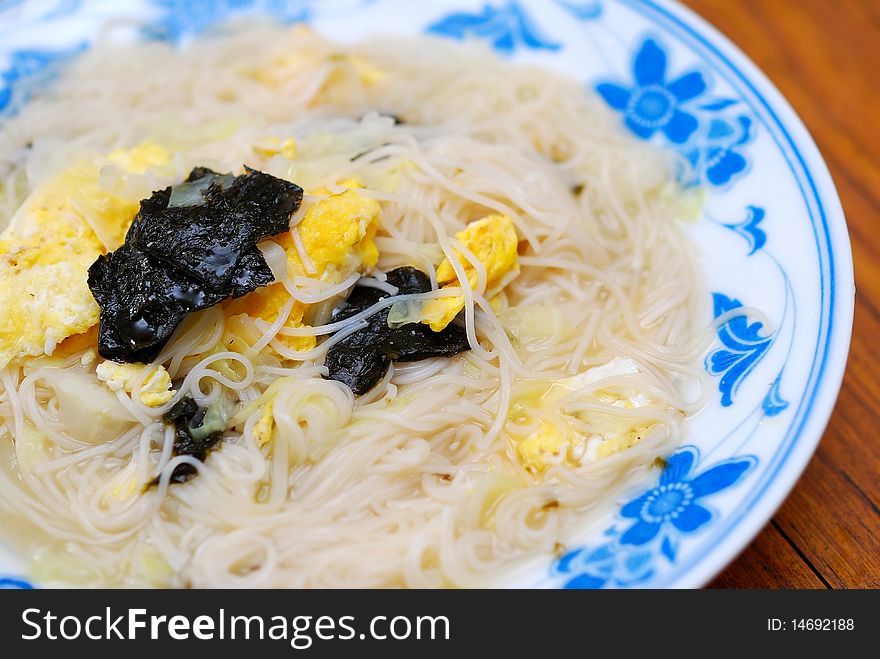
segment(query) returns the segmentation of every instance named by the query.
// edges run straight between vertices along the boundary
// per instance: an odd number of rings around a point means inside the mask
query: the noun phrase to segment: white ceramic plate
[[[541,566],[515,584],[548,587],[696,587],[709,581],[759,532],[794,485],[818,443],[831,412],[842,378],[851,333],[854,289],[850,248],[843,214],[828,171],[806,129],[776,89],[740,51],[709,25],[680,5],[652,0],[453,0],[414,3],[408,0],[121,0],[0,0],[0,113],[27,112],[27,93],[52,73],[56,62],[82,51],[109,20],[139,38],[185,40],[224,19],[251,11],[268,12],[284,22],[306,21],[333,39],[350,40],[372,33],[437,34],[451,38],[484,40],[513,61],[525,61],[564,71],[600,93],[628,129],[641,138],[686,155],[706,192],[705,213],[692,235],[700,247],[715,316],[740,305],[761,310],[766,322],[740,315],[721,326],[705,363],[718,388],[712,404],[689,423],[685,445],[669,458],[669,467],[628,494],[599,530],[587,535],[564,558]],[[0,558],[0,586],[29,587],[21,561],[9,553]]]

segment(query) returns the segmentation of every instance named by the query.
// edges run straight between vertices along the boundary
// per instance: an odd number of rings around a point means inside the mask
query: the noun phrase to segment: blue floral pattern
[[[0,0],[0,33],[6,32],[9,25],[19,30],[22,24],[38,24],[70,16],[79,10],[82,4],[82,0],[47,0],[38,5],[26,4],[26,0]]]
[[[26,101],[31,89],[53,73],[56,64],[60,63],[84,49],[84,45],[75,48],[56,51],[48,50],[27,49],[12,51],[6,68],[0,71],[0,113],[10,113]]]
[[[556,0],[557,4],[566,10],[576,18],[583,21],[596,19],[600,17],[602,13],[602,3],[598,0],[588,0],[577,2],[574,0]]]
[[[666,460],[657,484],[628,502],[620,509],[618,522],[604,533],[606,540],[598,546],[580,548],[569,552],[557,561],[553,569],[554,574],[565,578],[565,588],[596,588],[633,586],[653,576],[658,567],[656,561],[662,557],[668,564],[675,561],[682,536],[693,534],[705,528],[714,517],[714,513],[706,504],[707,499],[740,483],[757,462],[753,456],[740,456],[719,462],[698,472],[696,468],[700,461],[699,450],[692,446],[687,446],[678,450]]]
[[[773,341],[773,337],[760,335],[764,325],[760,322],[750,323],[747,316],[744,314],[735,316],[717,328],[716,332],[724,347],[710,353],[705,361],[709,374],[720,375],[719,390],[722,394],[721,404],[726,407],[732,405],[734,395],[742,382],[766,353]],[[740,301],[716,292],[713,296],[714,315],[716,319],[727,312],[744,306]]]
[[[628,551],[620,547],[617,541],[619,533],[613,526],[605,532],[606,542],[597,546],[580,548],[569,552],[558,561],[550,572],[565,579],[563,587],[567,589],[597,589],[615,587],[633,587],[650,578],[654,573],[654,555],[651,550]]]
[[[0,578],[0,589],[22,589],[29,590],[35,587],[29,582],[21,578],[6,577],[4,578]]]
[[[748,161],[742,152],[741,147],[753,139],[751,119],[743,115],[738,115],[733,120],[714,118],[707,121],[704,133],[691,150],[683,154],[693,169],[696,178],[715,187],[724,187],[744,174],[748,168]]]
[[[744,197],[746,192],[764,192],[761,186],[741,185],[734,194],[718,197],[751,172],[752,160],[764,172],[764,152],[750,146],[757,140],[772,150],[771,141],[787,134],[766,119],[775,115],[771,107],[768,114],[738,82],[736,66],[724,62],[724,48],[718,53],[692,45],[644,11],[656,3],[635,0],[612,4],[596,0],[488,0],[455,10],[439,5],[410,12],[401,31],[410,32],[431,26],[431,31],[458,39],[475,38],[493,45],[502,55],[537,53],[544,59],[560,50],[584,52],[584,78],[593,89],[605,84],[603,97],[633,134],[681,155],[681,182],[707,187],[707,210],[747,203],[745,219],[710,220],[739,235],[728,237],[727,247],[744,240],[757,268],[775,256],[767,249],[768,237],[775,241],[786,236],[767,222],[760,198]],[[718,493],[692,485],[713,468],[737,461],[757,462],[756,458],[738,458],[700,467],[699,454],[694,453],[687,475],[679,479],[664,471],[653,486],[621,508],[616,523],[585,546],[554,562],[554,574],[569,587],[611,587],[673,584],[705,555],[707,547],[737,528],[737,513],[721,517],[708,505]],[[83,14],[150,25],[147,35],[176,42],[197,34],[224,20],[256,10],[289,22],[318,19],[333,12],[357,26],[362,14],[351,11],[379,0],[225,0],[131,0],[125,3],[85,3],[80,0],[50,0],[37,12],[21,0],[0,0],[0,15],[27,15],[28,50],[20,50],[0,37],[0,117],[19,108],[33,87],[51,76],[53,64],[75,51],[59,49],[95,37],[86,21],[62,35],[35,22],[52,20],[81,6]],[[784,362],[774,381],[749,375],[773,348],[773,356],[783,354],[788,327],[780,320],[778,336],[743,314],[718,327],[719,345],[706,358],[706,369],[716,377],[727,414],[744,420],[725,437],[701,438],[699,443],[726,455],[743,453],[748,442],[763,440],[761,419],[804,408],[812,400],[801,394],[795,380],[783,382]],[[762,477],[786,461],[764,447],[756,448],[762,459]],[[733,297],[715,293],[715,317],[743,305]],[[764,486],[756,486],[735,496],[735,506],[757,501]],[[31,587],[27,580],[16,576],[14,567],[0,583],[0,587]],[[788,285],[783,320],[797,317],[793,289]],[[772,300],[775,289],[759,299],[766,312],[781,308]],[[0,21],[0,36],[17,28],[24,20]],[[579,20],[581,32],[556,27]],[[689,57],[707,68],[698,70],[682,63]],[[751,410],[743,403],[762,387]],[[792,168],[796,182],[811,180],[808,171],[805,178]],[[632,10],[632,20],[623,25],[619,16]],[[697,450],[687,446],[668,459],[674,465],[680,452]],[[749,384],[734,405],[738,389],[747,379]],[[787,283],[784,258],[776,264]],[[792,404],[780,395],[791,386]],[[744,480],[748,465],[739,478],[731,487]]]
[[[657,486],[623,506],[620,511],[620,517],[634,520],[633,525],[620,536],[620,543],[626,545],[643,545],[654,539],[664,529],[669,531],[671,527],[682,533],[694,533],[712,519],[712,512],[701,504],[702,499],[729,487],[741,477],[754,462],[747,459],[734,459],[715,466],[695,476],[690,476],[697,459],[696,450],[683,450],[669,457]]]
[[[542,35],[533,21],[517,2],[509,2],[501,8],[487,5],[478,13],[459,12],[450,14],[428,26],[427,31],[431,33],[462,40],[469,38],[488,40],[495,49],[508,54],[520,46],[533,49],[556,50],[560,49],[560,44]]]
[[[643,42],[633,61],[633,74],[635,83],[631,88],[609,82],[599,83],[595,88],[611,107],[623,113],[626,126],[639,138],[648,139],[661,130],[670,142],[677,144],[685,144],[700,124],[694,115],[685,110],[685,103],[703,94],[707,88],[707,83],[700,71],[690,71],[672,80],[667,80],[667,57],[665,52],[653,38]]]
[[[283,22],[290,23],[307,21],[311,16],[310,0],[202,0],[195,2],[188,0],[151,0],[162,12],[161,18],[149,26],[147,33],[149,37],[171,41],[178,41],[185,37],[198,34],[215,25],[246,12],[260,12],[270,15]]]
[[[751,256],[761,249],[766,244],[766,234],[760,226],[765,217],[765,212],[763,208],[751,205],[746,208],[746,217],[742,222],[736,223],[729,223],[722,225],[742,236],[748,243],[750,250],[748,255]]]
[[[535,22],[518,1],[510,1],[502,6],[487,4],[478,12],[453,12],[432,23],[426,28],[427,32],[459,40],[470,39],[479,39],[489,42],[495,50],[508,55],[520,48],[526,49],[555,51],[560,49],[561,44],[543,35]],[[553,0],[556,4],[580,21],[588,21],[596,19],[602,14],[602,3],[598,0]]]
[[[650,37],[643,40],[633,56],[632,65],[633,82],[601,81],[594,87],[609,106],[623,115],[625,126],[640,139],[652,139],[658,134],[663,136],[667,145],[679,151],[688,166],[680,171],[681,180],[689,185],[707,184],[714,187],[728,186],[747,170],[748,163],[741,148],[753,138],[751,119],[743,114],[734,114],[739,101],[725,98],[703,98],[710,88],[710,82],[700,70],[691,70],[671,77],[667,52],[657,39]]]
[[[772,384],[768,392],[764,398],[761,405],[765,415],[770,416],[776,416],[789,407],[789,403],[782,398],[779,390],[782,376],[781,372]]]

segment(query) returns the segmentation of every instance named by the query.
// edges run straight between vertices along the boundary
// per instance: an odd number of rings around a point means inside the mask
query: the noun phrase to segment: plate
[[[794,485],[819,442],[839,390],[850,340],[854,295],[852,261],[845,221],[830,175],[811,137],[786,101],[754,64],[716,30],[681,5],[655,0],[452,0],[413,3],[407,0],[98,0],[0,1],[0,113],[26,112],[28,94],[55,74],[59,64],[85,50],[108,27],[129,37],[185,42],[218,22],[250,12],[267,13],[286,23],[305,22],[334,39],[351,40],[374,33],[433,34],[452,39],[484,41],[506,58],[564,71],[598,93],[634,136],[680,153],[691,165],[682,182],[704,187],[704,213],[691,232],[700,250],[713,316],[727,315],[704,362],[714,390],[711,403],[688,423],[685,443],[668,458],[668,465],[622,497],[603,523],[584,534],[567,554],[510,579],[509,585],[570,588],[693,587],[704,585],[741,551],[767,522]],[[29,587],[20,559],[8,552],[0,554],[0,586]]]

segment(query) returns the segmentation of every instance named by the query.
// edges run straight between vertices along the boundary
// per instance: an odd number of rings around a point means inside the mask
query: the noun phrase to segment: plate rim
[[[735,86],[760,119],[773,121],[775,129],[768,126],[768,132],[789,164],[814,231],[820,264],[818,277],[827,275],[821,264],[824,243],[827,250],[828,300],[827,315],[821,311],[812,364],[805,389],[792,420],[779,435],[778,444],[768,459],[768,467],[760,481],[749,488],[741,502],[718,522],[689,555],[661,575],[637,587],[695,588],[706,585],[749,545],[772,518],[799,481],[823,437],[840,392],[847,363],[853,327],[855,292],[852,253],[845,216],[837,190],[824,158],[802,120],[784,96],[762,70],[730,39],[700,15],[677,0],[614,0],[668,31],[703,59],[714,58],[719,62],[712,67],[736,78]],[[554,585],[546,573],[539,581],[544,586]],[[802,178],[809,182],[809,193],[804,189]],[[800,172],[791,164],[792,158],[799,164]],[[784,135],[784,146],[777,138]]]
[[[678,0],[617,0],[646,16],[642,7],[670,23],[697,44],[695,50],[701,54],[706,51],[714,55],[760,103],[781,132],[808,180],[824,230],[823,240],[827,243],[830,275],[828,315],[824,354],[815,383],[800,399],[811,398],[803,418],[790,424],[798,425],[779,464],[769,469],[772,474],[762,487],[754,505],[741,510],[729,516],[723,530],[714,529],[715,545],[687,561],[683,560],[650,587],[697,588],[705,586],[731,563],[759,534],[770,521],[796,486],[823,437],[840,392],[849,354],[853,325],[855,290],[852,253],[845,213],[826,162],[808,129],[792,106],[771,80],[732,40],[695,11]],[[810,200],[802,194],[808,208]],[[820,349],[821,339],[815,349]]]

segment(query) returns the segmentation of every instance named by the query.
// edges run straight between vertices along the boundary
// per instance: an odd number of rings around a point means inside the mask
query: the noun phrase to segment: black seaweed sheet
[[[420,323],[407,324],[397,328],[390,328],[387,323],[389,309],[384,309],[367,319],[368,325],[332,346],[328,352],[325,363],[329,372],[329,378],[343,383],[357,395],[365,394],[382,379],[392,361],[414,361],[437,356],[450,357],[469,349],[466,333],[462,327],[452,323],[439,333]],[[426,293],[431,290],[430,280],[426,274],[412,267],[401,267],[386,274],[388,283],[398,288],[398,294]],[[350,318],[388,296],[384,291],[369,287],[356,287],[343,306],[334,316],[334,322]]]
[[[175,456],[186,455],[194,457],[203,462],[208,453],[222,438],[222,431],[212,433],[199,440],[193,438],[191,428],[200,428],[206,412],[205,408],[200,408],[192,398],[187,397],[180,400],[163,416],[164,422],[175,425],[175,436],[173,452]],[[186,463],[177,465],[171,476],[171,482],[181,483],[189,480],[197,475],[197,469],[190,464]]]
[[[259,240],[288,230],[290,217],[301,204],[302,189],[291,183],[248,168],[246,174],[236,177],[228,188],[212,183],[204,193],[204,203],[200,205],[169,207],[171,188],[154,194],[149,203],[141,208],[126,236],[126,244],[135,247],[198,280],[208,287],[219,291],[228,287],[244,254],[254,249]],[[202,177],[214,174],[201,168]]]
[[[290,217],[301,204],[303,190],[287,181],[247,168],[244,175],[231,177],[200,167],[193,170],[184,185],[195,183],[197,204],[169,206],[173,190],[169,187],[143,200],[121,248],[99,259],[89,268],[88,284],[101,309],[99,351],[103,357],[121,362],[150,361],[155,358],[175,329],[188,313],[212,306],[229,297],[239,297],[273,281],[272,273],[256,245],[258,241],[288,230]]]

